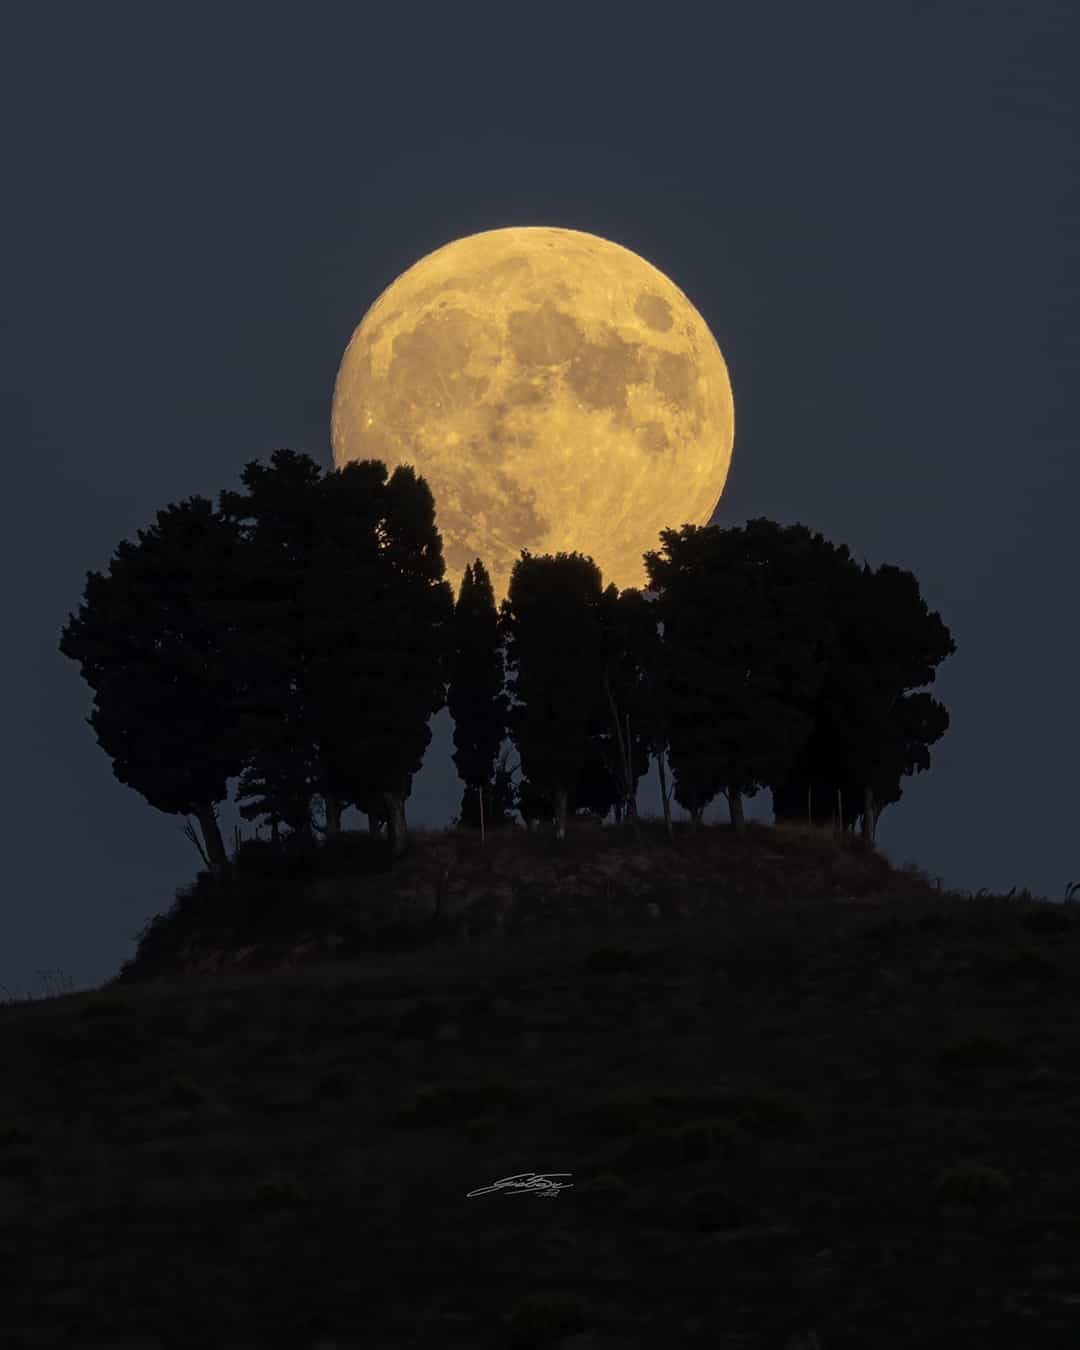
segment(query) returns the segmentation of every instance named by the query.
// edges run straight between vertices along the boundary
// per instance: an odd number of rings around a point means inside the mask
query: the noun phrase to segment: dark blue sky
[[[242,464],[286,445],[331,466],[328,408],[344,344],[378,293],[422,255],[466,233],[516,224],[552,224],[599,234],[642,254],[683,289],[708,322],[727,359],[736,402],[736,448],[716,523],[733,526],[757,515],[809,525],[864,559],[912,569],[959,645],[931,690],[948,705],[953,726],[880,824],[879,844],[898,863],[910,858],[955,886],[1022,887],[1056,898],[1078,876],[1075,564],[1078,217],[1078,10],[1068,3],[839,4],[447,6],[38,3],[7,9],[0,33],[0,240],[5,271],[0,319],[0,415],[6,454],[2,541],[10,644],[2,668],[7,715],[0,993],[42,993],[36,971],[61,969],[79,988],[106,979],[134,949],[130,938],[199,864],[182,825],[118,782],[87,724],[92,694],[56,644],[86,580],[167,503],[238,486]],[[445,711],[406,810],[410,824],[446,824],[460,799]],[[640,796],[643,810],[660,810],[654,770]],[[750,818],[772,819],[765,792],[747,803]],[[228,838],[239,816],[230,804],[220,814]]]

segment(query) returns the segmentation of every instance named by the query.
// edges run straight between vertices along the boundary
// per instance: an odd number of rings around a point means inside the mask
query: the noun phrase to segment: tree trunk
[[[341,832],[341,806],[337,798],[331,793],[324,791],[323,795],[326,817],[326,835],[327,839],[339,837]]]
[[[555,790],[555,810],[554,814],[555,826],[555,836],[560,841],[565,839],[566,831],[567,803],[568,794],[566,788],[560,785]]]
[[[226,851],[212,804],[205,803],[195,806],[194,813],[200,825],[204,838],[207,857],[214,877],[219,880],[227,873],[227,858]]]
[[[734,831],[738,835],[744,834],[746,827],[741,792],[737,786],[729,786],[726,792],[728,800],[731,823]]]
[[[673,840],[673,828],[666,779],[665,760],[666,746],[661,746],[657,756],[658,768],[665,825],[666,830],[669,840]]]
[[[608,703],[615,740],[615,747],[623,798],[629,794],[627,753],[617,709],[606,673],[603,677],[603,687]]]
[[[617,799],[613,806],[614,819],[616,825],[621,825],[623,814],[623,805],[622,801]]]
[[[626,767],[627,789],[627,815],[630,822],[635,843],[640,841],[640,833],[637,809],[636,794],[636,781],[633,775],[631,721],[629,713],[626,713]]]
[[[703,807],[690,808],[691,828],[695,833],[702,827]]]
[[[397,858],[404,854],[407,842],[404,801],[401,795],[393,792],[383,792],[382,798],[385,805],[387,826],[391,849],[391,856]]]
[[[873,789],[867,785],[864,789],[863,818],[862,827],[862,837],[864,844],[868,847],[872,847],[874,843],[876,821],[874,808]]]

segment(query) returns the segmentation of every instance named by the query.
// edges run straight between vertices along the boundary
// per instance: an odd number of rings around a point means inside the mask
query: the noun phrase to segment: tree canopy
[[[869,839],[881,810],[902,796],[901,777],[930,768],[930,748],[950,725],[946,708],[922,689],[956,645],[908,571],[886,564],[873,571],[818,534],[758,517],[735,529],[691,526],[661,532],[661,548],[644,554],[653,602],[638,590],[604,586],[593,559],[580,553],[534,556],[523,549],[499,611],[481,558],[467,567],[456,602],[447,582],[432,493],[414,469],[364,460],[324,474],[309,457],[278,449],[267,467],[250,461],[240,475],[244,491],[221,491],[218,510],[200,496],[158,511],[156,525],[118,546],[107,576],[88,571],[84,602],[62,630],[60,651],[78,662],[95,696],[91,724],[118,777],[161,811],[196,815],[215,871],[226,863],[215,810],[235,777],[241,814],[301,839],[313,835],[313,800],[322,799],[327,836],[339,832],[341,811],[353,805],[388,827],[393,854],[406,848],[404,805],[431,739],[430,718],[447,705],[454,720],[454,761],[464,785],[460,821],[476,825],[483,791],[485,823],[500,824],[515,804],[525,819],[554,818],[556,837],[564,838],[568,813],[581,809],[636,820],[636,787],[655,753],[667,815],[665,753],[670,760],[675,797],[696,823],[719,792],[726,794],[736,830],[744,829],[742,799],[768,786],[777,818],[829,819],[839,792],[845,826],[861,815]],[[509,732],[522,774],[515,801],[503,743]]]
[[[247,493],[221,492],[219,512],[203,497],[166,508],[137,544],[121,543],[107,577],[88,572],[85,602],[64,628],[59,650],[77,661],[95,693],[94,727],[118,777],[160,810],[198,816],[212,867],[220,872],[226,860],[214,809],[236,776],[242,814],[310,835],[312,792],[323,794],[330,833],[345,803],[384,814],[395,854],[405,849],[404,802],[430,739],[429,718],[444,704],[453,610],[429,486],[405,465],[388,478],[385,465],[371,460],[325,476],[308,457],[279,449],[267,469],[252,461],[241,475]]]
[[[237,690],[235,669],[242,642],[238,618],[241,597],[237,587],[245,545],[238,529],[214,513],[210,500],[196,496],[157,512],[156,524],[138,532],[138,543],[120,542],[105,574],[88,571],[84,600],[64,626],[58,650],[81,665],[81,673],[94,692],[94,709],[88,720],[119,781],[135,789],[155,808],[169,814],[194,814],[201,824],[211,865],[221,869],[226,857],[214,808],[227,794],[227,781],[238,774],[250,748]]]
[[[676,798],[698,823],[705,807],[721,789],[727,795],[737,831],[743,829],[742,795],[753,795],[772,778],[786,774],[812,726],[811,710],[825,670],[820,654],[830,637],[821,584],[807,571],[807,540],[797,528],[782,530],[768,522],[752,522],[742,529],[686,526],[660,533],[664,550],[644,555],[650,582],[660,593],[656,606],[667,654],[669,752]]]

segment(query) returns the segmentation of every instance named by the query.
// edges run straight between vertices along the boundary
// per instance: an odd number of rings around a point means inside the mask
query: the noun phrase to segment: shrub
[[[300,882],[313,878],[319,873],[321,849],[316,841],[290,837],[276,844],[271,840],[251,839],[242,841],[234,856],[232,867],[233,877],[237,880],[277,880]]]
[[[391,859],[385,839],[372,836],[368,831],[348,831],[335,838],[325,840],[318,851],[319,872],[323,875],[331,875],[338,872],[347,871],[357,873],[372,874],[391,870]]]

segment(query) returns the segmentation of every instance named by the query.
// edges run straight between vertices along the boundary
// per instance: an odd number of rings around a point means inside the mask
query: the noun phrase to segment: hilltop
[[[118,983],[229,971],[271,971],[391,952],[460,944],[496,931],[508,937],[551,935],[599,925],[682,920],[716,913],[719,906],[744,902],[759,906],[826,901],[874,903],[942,897],[942,892],[915,866],[898,870],[877,850],[864,851],[860,839],[817,828],[750,824],[741,840],[728,826],[707,826],[696,832],[680,821],[670,841],[660,820],[646,819],[636,843],[628,829],[571,821],[565,841],[517,826],[485,834],[459,829],[411,831],[408,855],[392,864],[385,841],[356,830],[298,856],[285,858],[267,843],[241,844],[231,885],[220,892],[206,871],[180,893],[171,910],[150,923],[133,958],[117,978]]]

